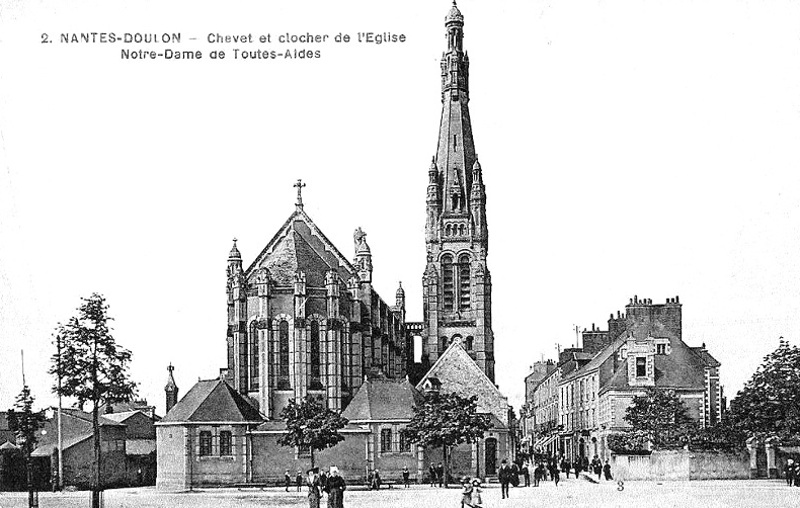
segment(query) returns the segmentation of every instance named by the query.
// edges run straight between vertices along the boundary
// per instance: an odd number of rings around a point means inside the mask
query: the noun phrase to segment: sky
[[[374,285],[390,304],[400,280],[406,291],[407,319],[420,321],[427,170],[436,147],[440,107],[439,59],[446,46],[444,20],[451,2],[338,0],[204,2],[0,0],[0,408],[10,407],[22,384],[20,351],[24,349],[26,378],[40,404],[55,404],[48,369],[54,328],[74,315],[82,297],[98,291],[108,299],[116,341],[133,352],[131,371],[141,394],[163,414],[167,364],[173,364],[182,395],[200,378],[214,378],[225,364],[226,261],[234,236],[247,266],[294,210],[296,178],[303,178],[305,211],[345,256],[352,257],[352,230],[362,227],[373,253]],[[800,338],[800,152],[800,3],[791,1],[695,0],[461,1],[470,70],[470,114],[486,187],[498,385],[518,410],[524,399],[524,379],[531,364],[576,343],[575,327],[602,326],[635,295],[659,303],[678,295],[683,306],[683,338],[692,347],[703,343],[720,362],[725,394],[731,399],[782,336],[796,344]],[[179,44],[62,43],[61,33],[181,33]],[[202,51],[200,60],[123,60],[122,50]],[[234,50],[319,51],[319,58],[235,59]],[[404,34],[406,42],[358,43],[358,33]],[[280,34],[329,35],[323,43],[275,43]],[[254,35],[255,43],[208,43],[209,35]],[[214,49],[227,52],[224,60],[209,58]],[[350,43],[333,41],[339,33],[351,35]],[[270,44],[256,41],[270,33]]]

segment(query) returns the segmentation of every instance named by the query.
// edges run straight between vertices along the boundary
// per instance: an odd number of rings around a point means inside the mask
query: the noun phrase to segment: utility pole
[[[58,401],[57,426],[58,442],[58,475],[56,489],[60,492],[63,488],[63,448],[62,425],[62,404],[61,385],[62,381],[61,362],[61,337],[58,333],[56,337],[57,355],[57,379]]]

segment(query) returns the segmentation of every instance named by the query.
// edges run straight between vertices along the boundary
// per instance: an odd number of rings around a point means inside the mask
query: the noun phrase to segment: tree
[[[315,465],[314,453],[334,446],[345,439],[338,431],[348,424],[348,420],[326,407],[315,397],[309,395],[299,403],[294,399],[290,399],[287,406],[281,411],[280,418],[286,421],[286,433],[278,439],[278,444],[289,447],[295,447],[309,450],[311,458],[311,468]]]
[[[128,366],[131,359],[131,352],[118,346],[111,333],[108,322],[112,320],[107,314],[108,306],[104,297],[94,292],[89,298],[82,298],[82,304],[77,310],[77,315],[72,317],[66,324],[59,324],[55,333],[60,346],[53,358],[49,373],[57,376],[59,382],[53,391],[62,396],[75,398],[82,409],[87,402],[92,404],[94,451],[92,489],[92,508],[99,508],[99,491],[101,487],[101,455],[99,421],[99,407],[103,404],[110,404],[130,400],[136,393],[136,384],[129,379]]]
[[[743,438],[752,436],[761,437],[777,436],[786,442],[800,439],[800,348],[791,345],[781,337],[778,348],[766,356],[752,377],[732,401],[727,419],[733,431]]]
[[[631,432],[640,433],[650,441],[656,448],[671,447],[682,444],[695,431],[696,423],[688,416],[686,407],[678,395],[672,390],[664,390],[650,386],[644,395],[634,397],[631,405],[627,408],[624,418],[631,426]]]
[[[17,445],[21,447],[25,461],[27,482],[29,497],[29,506],[34,506],[33,498],[34,494],[32,472],[32,463],[31,454],[37,445],[37,431],[42,428],[46,419],[43,411],[33,412],[34,399],[28,386],[24,385],[22,390],[16,398],[14,408],[8,410],[7,417],[9,429],[14,432]]]
[[[446,486],[449,471],[448,450],[452,447],[462,443],[472,443],[478,441],[491,426],[488,416],[477,413],[477,396],[465,398],[453,393],[449,394],[441,394],[437,392],[428,392],[421,404],[413,407],[414,414],[410,423],[401,431],[410,442],[428,448],[442,448],[444,471],[444,481]]]

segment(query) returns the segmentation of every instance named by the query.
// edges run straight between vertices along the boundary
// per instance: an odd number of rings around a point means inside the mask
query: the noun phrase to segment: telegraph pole
[[[62,425],[62,398],[61,391],[62,387],[61,358],[61,337],[58,333],[56,337],[57,355],[57,379],[58,401],[57,426],[58,440],[58,476],[56,489],[60,491],[63,487],[63,448]]]

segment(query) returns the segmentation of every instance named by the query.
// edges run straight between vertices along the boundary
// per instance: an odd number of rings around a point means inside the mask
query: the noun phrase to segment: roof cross
[[[297,188],[297,199],[296,206],[300,208],[304,207],[303,206],[302,197],[302,188],[306,186],[306,184],[302,183],[302,179],[298,179],[296,183],[292,186],[296,188]]]

